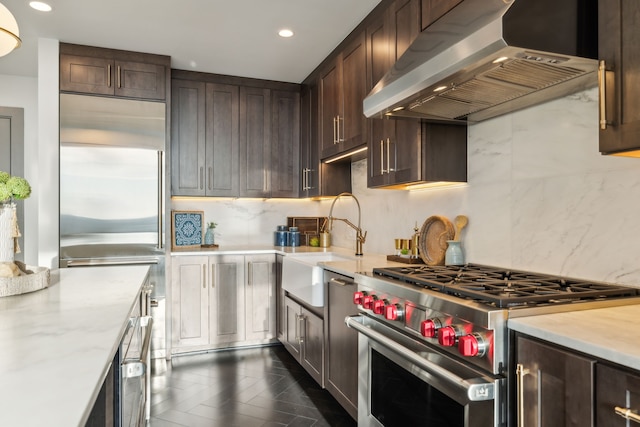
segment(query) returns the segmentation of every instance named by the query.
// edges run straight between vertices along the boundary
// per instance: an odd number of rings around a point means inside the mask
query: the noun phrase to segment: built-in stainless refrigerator
[[[60,94],[60,267],[77,267],[105,265],[147,264],[151,266],[151,281],[153,285],[151,314],[154,318],[154,333],[152,341],[152,357],[164,357],[165,345],[164,337],[165,297],[164,200],[166,107],[165,103],[69,94]]]

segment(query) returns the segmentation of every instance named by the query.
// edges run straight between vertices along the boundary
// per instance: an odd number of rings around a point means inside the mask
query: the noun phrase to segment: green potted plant
[[[14,259],[14,253],[19,252],[19,247],[16,245],[20,232],[17,224],[16,207],[14,200],[20,200],[28,198],[31,193],[31,188],[27,180],[21,177],[13,176],[6,172],[0,170],[0,235],[5,237],[0,243],[0,262],[6,262],[13,263]]]

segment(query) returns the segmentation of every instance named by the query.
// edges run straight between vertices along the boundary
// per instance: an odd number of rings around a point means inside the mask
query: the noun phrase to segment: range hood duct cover
[[[465,0],[421,33],[404,54],[364,100],[364,112],[367,117],[397,116],[422,118],[429,121],[470,123],[480,121],[582,90],[597,85],[597,0]]]

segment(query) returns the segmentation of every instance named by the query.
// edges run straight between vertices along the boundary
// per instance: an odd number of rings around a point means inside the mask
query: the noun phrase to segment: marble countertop
[[[640,305],[628,305],[626,306],[578,311],[509,319],[508,324],[510,329],[609,361],[638,370],[640,370],[640,341],[638,337],[638,328],[640,324]]]
[[[404,264],[387,260],[385,255],[366,253],[360,256],[356,256],[353,250],[340,247],[332,246],[327,248],[304,246],[290,247],[255,245],[239,245],[237,246],[226,246],[222,249],[200,248],[173,249],[170,255],[221,255],[244,254],[259,254],[272,253],[286,256],[288,255],[312,253],[335,253],[347,258],[351,258],[353,261],[336,261],[322,262],[319,264],[326,269],[341,274],[352,277],[356,272],[370,272],[373,268],[391,266],[403,266]]]
[[[51,283],[48,288],[28,294],[0,298],[0,426],[41,427],[57,427],[84,426],[126,326],[127,321],[148,271],[149,266],[120,266],[116,267],[89,267],[51,271]]]

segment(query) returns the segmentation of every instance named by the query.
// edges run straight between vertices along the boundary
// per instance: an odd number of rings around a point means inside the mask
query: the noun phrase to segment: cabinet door
[[[600,151],[604,153],[624,152],[621,154],[640,158],[640,101],[637,94],[640,83],[640,57],[637,46],[640,41],[640,30],[637,23],[640,15],[640,3],[632,0],[600,0],[598,4],[598,53],[599,59],[605,61],[607,70],[606,75],[606,99],[602,100],[606,108],[605,117],[600,117],[600,120],[606,119],[607,124],[605,129],[600,128],[599,135]]]
[[[327,360],[326,367],[326,388],[353,417],[357,419],[358,365],[358,333],[353,329],[346,326],[345,317],[358,314],[357,306],[352,303],[352,298],[355,288],[354,284],[343,285],[329,281],[327,285],[327,300],[328,314],[325,323],[326,327],[325,334]],[[344,278],[347,284],[353,279]]]
[[[205,345],[209,344],[209,309],[207,268],[208,258],[201,256],[183,256],[172,258],[172,275],[171,279],[172,293],[172,339],[173,347],[177,349],[184,347]]]
[[[254,255],[245,257],[246,273],[246,340],[266,340],[276,338],[276,304],[275,283],[275,264],[274,255]]]
[[[165,100],[166,75],[166,71],[165,67],[160,65],[140,62],[126,61],[121,61],[115,60],[115,71],[114,94],[118,96],[144,99],[159,100]]]
[[[369,160],[368,187],[376,187],[406,183],[421,179],[421,128],[419,120],[412,120],[369,119],[370,132],[368,156]],[[392,65],[404,52],[419,33],[419,19],[417,15],[419,8],[419,0],[398,0],[389,7],[386,13],[371,24],[367,29],[368,78],[370,89],[386,74]]]
[[[271,113],[270,90],[266,89],[246,87],[241,87],[240,92],[240,197],[270,197],[271,143],[270,133],[271,129]]]
[[[284,335],[283,343],[285,347],[296,360],[300,360],[301,350],[301,322],[300,305],[296,303],[296,302],[285,296],[284,298],[283,317],[283,331]]]
[[[245,337],[245,298],[244,275],[244,256],[213,256],[209,258],[210,281],[209,303],[210,343],[214,345],[244,341]]]
[[[302,326],[302,333],[301,337],[303,349],[301,363],[307,372],[322,386],[324,386],[324,323],[323,319],[305,308],[301,306]]]
[[[363,111],[363,101],[367,94],[366,73],[366,57],[365,34],[363,31],[343,52],[341,56],[343,103],[339,126],[339,139],[342,145],[341,152],[366,143],[367,131],[367,121]]]
[[[463,0],[422,0],[422,30],[427,29],[426,28],[453,8]]]
[[[239,195],[239,86],[207,83],[206,88],[206,180],[206,196],[235,197]]]
[[[171,194],[185,196],[205,196],[205,190],[205,112],[205,84],[200,82],[172,80],[172,98],[171,113],[172,117],[171,130],[171,179],[172,185]]]
[[[320,162],[319,158],[318,135],[318,86],[314,85],[309,87],[305,87],[301,93],[300,102],[301,107],[300,114],[300,176],[299,193],[300,197],[312,197],[320,195],[319,184]]]
[[[339,152],[340,148],[339,143],[339,119],[342,112],[342,90],[341,83],[342,79],[341,74],[340,61],[336,60],[331,63],[320,75],[319,81],[320,99],[320,134],[321,158],[325,158],[333,155]]]
[[[524,417],[524,426],[566,427],[571,426],[580,427],[593,426],[594,421],[592,404],[594,396],[594,361],[560,348],[522,337],[518,337],[516,345],[517,349],[516,363],[523,367],[525,374],[523,380],[523,398],[522,407],[524,411],[520,416]]]
[[[597,383],[596,394],[596,405],[595,409],[597,417],[597,426],[608,427],[625,427],[635,425],[616,413],[615,408],[620,408],[623,410],[629,409],[637,416],[640,410],[640,373],[625,370],[602,364],[598,364],[596,368],[596,379]]]
[[[113,60],[101,58],[61,54],[60,57],[60,90],[65,91],[86,93],[100,95],[114,95],[113,74],[115,73]]]
[[[300,96],[298,92],[273,91],[271,95],[272,102],[271,111],[271,163],[270,167],[271,173],[271,197],[298,197],[298,193],[300,154]]]

